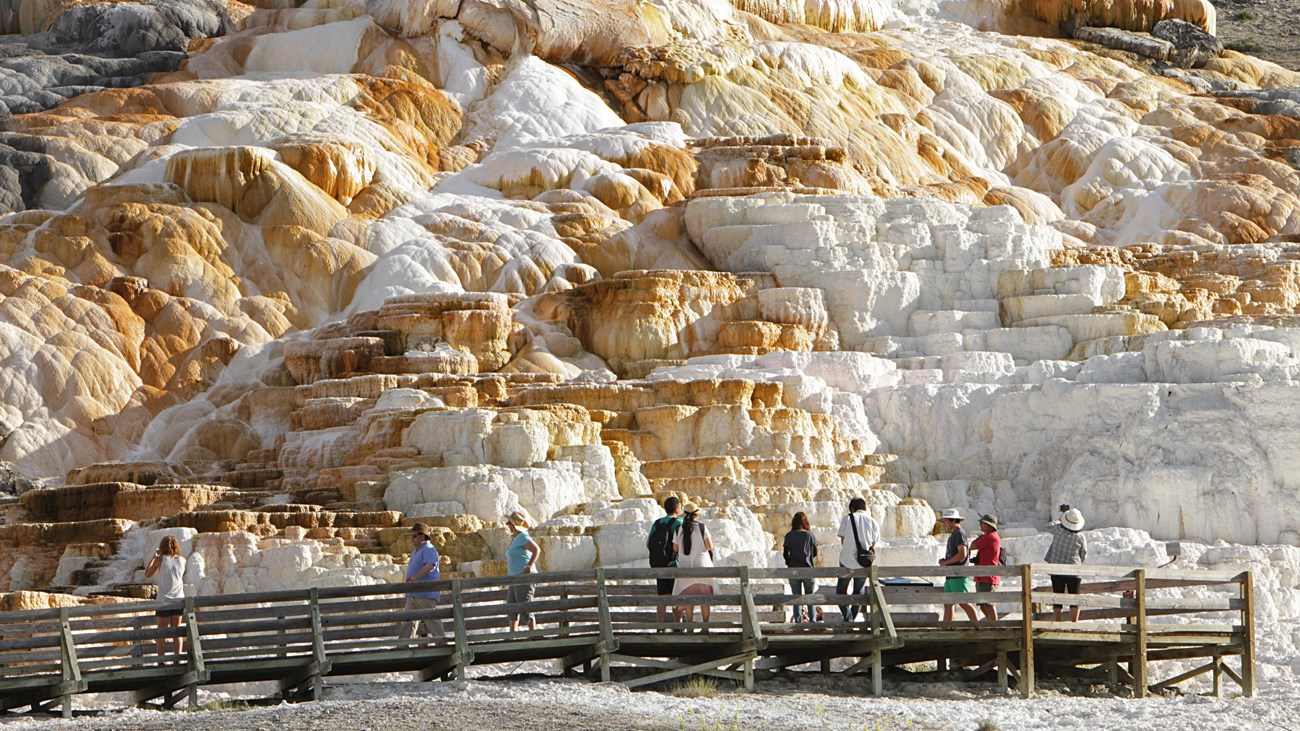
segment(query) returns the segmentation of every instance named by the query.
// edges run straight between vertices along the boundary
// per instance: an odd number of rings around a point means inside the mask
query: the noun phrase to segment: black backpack
[[[850,525],[852,529],[856,548],[855,553],[855,557],[860,567],[867,568],[873,565],[875,556],[875,550],[869,546],[864,546],[861,538],[859,534],[854,514],[850,512],[849,519]]]
[[[674,566],[678,557],[672,546],[672,535],[675,519],[670,516],[666,516],[654,522],[648,541],[650,566],[658,568]]]

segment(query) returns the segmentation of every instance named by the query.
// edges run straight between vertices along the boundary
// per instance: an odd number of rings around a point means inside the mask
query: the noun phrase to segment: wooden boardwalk
[[[1254,642],[1251,574],[1114,567],[1056,567],[1040,564],[1010,567],[876,567],[872,569],[600,569],[516,577],[456,579],[418,584],[420,590],[443,592],[435,612],[402,610],[407,584],[283,591],[0,613],[0,709],[71,714],[75,696],[86,693],[127,693],[137,704],[195,704],[198,687],[273,680],[286,700],[319,699],[326,677],[414,671],[426,680],[464,678],[470,666],[552,660],[557,670],[638,688],[692,675],[719,677],[753,688],[756,679],[779,669],[806,666],[828,673],[838,657],[843,674],[870,673],[878,695],[884,668],[926,662],[990,679],[1027,696],[1033,693],[1036,672],[1097,682],[1141,696],[1210,672],[1216,694],[1225,675],[1248,696],[1254,693]],[[1064,600],[1084,607],[1080,623],[1052,622],[1042,608],[1061,598],[1044,587],[1051,572],[1084,575],[1084,593]],[[506,586],[533,583],[538,630],[508,632]],[[1006,589],[992,593],[948,594],[916,581],[954,575],[1002,575]],[[720,588],[714,596],[656,596],[653,579],[674,576],[713,578]],[[995,603],[1002,619],[996,622],[939,622],[936,604]],[[681,605],[710,606],[711,620],[682,624],[656,622],[656,607]],[[441,636],[397,640],[401,621],[435,618],[444,630]],[[789,624],[790,606],[811,602],[825,608],[826,623]],[[154,610],[182,608],[184,620],[176,631],[155,629]],[[1169,660],[1195,661],[1191,670],[1157,681],[1151,671]],[[161,658],[153,652],[156,638],[181,636],[184,652]],[[865,578],[863,595],[833,594],[837,576]],[[789,578],[813,578],[820,586],[812,597],[792,596]],[[839,605],[863,604],[865,616],[854,623],[839,622]],[[1225,658],[1240,658],[1235,670]]]

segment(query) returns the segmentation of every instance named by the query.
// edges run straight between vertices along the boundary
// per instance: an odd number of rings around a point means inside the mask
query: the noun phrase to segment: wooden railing
[[[1152,686],[1164,688],[1208,671],[1236,679],[1247,695],[1254,692],[1251,575],[1145,569],[1035,565],[1012,567],[906,567],[782,569],[599,569],[509,577],[461,578],[432,582],[192,597],[184,600],[91,605],[0,614],[0,707],[70,712],[74,694],[129,691],[140,704],[157,698],[168,707],[187,697],[193,704],[200,685],[277,680],[284,698],[317,698],[326,676],[413,671],[425,679],[463,678],[469,665],[558,659],[566,673],[582,665],[607,682],[615,665],[649,669],[625,682],[632,688],[691,674],[714,675],[753,686],[755,672],[821,660],[824,671],[833,657],[857,657],[847,672],[871,669],[877,693],[886,656],[906,643],[910,651],[966,631],[997,638],[999,677],[1012,676],[1025,694],[1032,692],[1035,646],[1109,643],[1101,671],[1146,693],[1148,660],[1211,656],[1211,663]],[[890,585],[900,577],[939,577],[1000,575],[1017,586],[994,592],[944,594],[934,588]],[[991,623],[938,622],[933,605],[990,603],[1019,618]],[[863,622],[788,623],[790,608],[804,603],[828,607],[828,620],[838,619],[840,605],[864,605]],[[841,576],[865,579],[863,595],[834,594],[825,582],[809,597],[790,594],[789,578],[830,582]],[[654,578],[715,579],[718,593],[700,596],[657,595]],[[1034,583],[1058,572],[1085,576],[1083,595],[1058,596]],[[1079,624],[1051,622],[1034,607],[1057,602],[1084,606]],[[658,620],[656,609],[681,606],[709,607],[711,617],[687,623]],[[400,624],[429,619],[443,631],[436,636],[397,639]],[[404,610],[407,591],[443,592],[435,610]],[[182,609],[179,628],[157,629],[153,613],[157,609]],[[526,604],[506,604],[506,587],[533,584],[534,600]],[[183,640],[182,655],[158,657],[153,642],[163,637]],[[511,613],[531,611],[539,628],[508,631]],[[1240,613],[1240,623],[1209,624],[1206,613]],[[1170,596],[1194,587],[1217,589],[1216,595],[1185,598]],[[1242,655],[1240,674],[1229,669],[1222,656]],[[907,606],[930,607],[929,613],[894,611]],[[1129,659],[1129,670],[1120,672],[1119,659]]]
[[[1139,569],[1112,566],[1035,564],[1018,566],[910,567],[902,570],[915,577],[997,576],[1016,585],[991,592],[949,593],[936,596],[933,591],[886,588],[885,595],[891,609],[911,605],[948,604],[993,604],[1001,613],[1016,615],[1014,620],[942,623],[935,620],[899,623],[902,638],[911,644],[930,636],[951,639],[945,628],[976,627],[983,631],[1012,628],[1020,633],[1021,669],[1010,668],[1024,694],[1033,693],[1036,644],[1109,644],[1108,652],[1093,651],[1104,660],[1085,677],[1130,685],[1139,698],[1152,689],[1165,689],[1211,671],[1216,695],[1223,675],[1229,676],[1248,697],[1255,693],[1254,624],[1253,584],[1250,572],[1189,570],[1161,568]],[[1210,661],[1164,681],[1152,684],[1148,677],[1148,660],[1178,660],[1206,656]],[[1054,594],[1048,579],[1053,574],[1081,576],[1080,594]],[[1046,609],[1052,605],[1081,606],[1079,622],[1058,621]],[[1226,655],[1241,655],[1240,672],[1236,672],[1222,660]],[[1214,596],[1186,596],[1190,588]],[[997,661],[999,672],[1008,670],[1005,657]]]

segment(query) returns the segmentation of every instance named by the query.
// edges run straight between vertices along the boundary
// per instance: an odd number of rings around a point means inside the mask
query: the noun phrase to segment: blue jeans
[[[815,589],[815,583],[813,579],[800,579],[792,578],[788,580],[794,595],[806,595],[814,593]],[[793,617],[796,623],[803,621],[808,622],[814,621],[816,615],[814,605],[808,604],[806,605],[795,605]]]
[[[837,579],[836,594],[845,595],[851,579],[853,587],[852,596],[860,595],[866,582],[866,577],[840,577]],[[839,605],[844,621],[849,622],[856,619],[861,610],[861,605]]]

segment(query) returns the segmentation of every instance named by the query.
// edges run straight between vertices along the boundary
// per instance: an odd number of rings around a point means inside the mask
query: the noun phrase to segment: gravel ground
[[[701,731],[801,729],[872,731],[976,730],[986,721],[1001,731],[1025,729],[1130,729],[1182,731],[1249,729],[1299,731],[1300,692],[1292,686],[1267,687],[1256,699],[1233,698],[1221,700],[1192,696],[1130,700],[1106,695],[1083,697],[1047,690],[1031,701],[998,696],[986,685],[947,683],[887,683],[887,698],[865,698],[866,680],[805,675],[762,683],[755,694],[724,690],[713,698],[682,698],[658,692],[633,692],[616,685],[602,686],[583,681],[550,678],[476,680],[460,683],[371,682],[331,686],[322,702],[255,707],[241,710],[169,711],[111,711],[67,721],[56,719],[16,719],[2,723],[6,731],[164,730],[227,731],[234,729],[262,729],[280,731],[364,731],[384,729],[437,729],[476,731],[491,729],[563,729],[570,731],[617,729],[697,729]]]
[[[1225,44],[1245,44],[1239,49],[1294,70],[1300,70],[1300,3],[1295,0],[1212,0],[1218,12],[1218,35]]]

